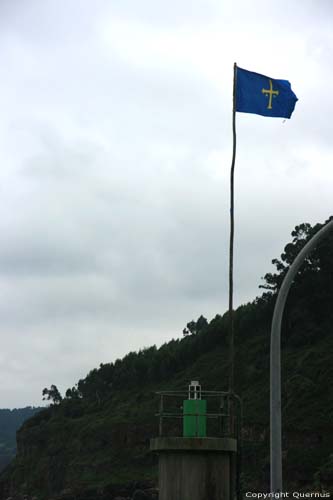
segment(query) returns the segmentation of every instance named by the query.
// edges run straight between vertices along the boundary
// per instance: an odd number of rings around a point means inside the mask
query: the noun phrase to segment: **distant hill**
[[[27,408],[8,410],[10,409],[0,409],[0,471],[15,457],[16,451],[16,432],[26,420],[30,418],[38,412],[42,408],[26,407]]]
[[[52,498],[64,492],[66,500],[74,498],[112,498],[121,491],[121,496],[128,496],[134,481],[157,481],[156,458],[148,452],[149,439],[157,434],[155,390],[184,389],[191,379],[199,379],[204,389],[226,390],[228,377],[228,313],[217,316],[209,322],[202,317],[187,324],[182,339],[172,340],[158,349],[154,346],[130,353],[123,358],[94,369],[62,398],[54,385],[47,391],[52,405],[25,422],[18,433],[18,452],[16,458],[0,477],[0,500],[19,494],[35,495]],[[296,277],[287,302],[282,329],[282,389],[284,490],[320,491],[333,487],[333,307],[333,233],[310,256]],[[263,281],[264,294],[253,301],[238,308],[235,314],[235,336],[236,358],[235,389],[243,400],[244,410],[243,435],[244,445],[242,483],[246,491],[269,491],[269,361],[270,327],[275,300],[283,278],[299,250],[322,225],[301,224],[292,232],[292,241],[286,245],[280,259],[275,259],[276,272],[267,274]],[[247,263],[251,267],[251,254]]]

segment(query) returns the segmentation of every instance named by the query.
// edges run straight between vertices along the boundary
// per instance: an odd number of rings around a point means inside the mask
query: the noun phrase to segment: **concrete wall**
[[[233,482],[232,477],[235,471],[231,471],[231,458],[236,454],[236,441],[232,439],[192,438],[158,438],[151,441],[151,449],[159,453],[159,500],[230,500]]]
[[[230,466],[228,454],[221,454],[217,452],[210,453],[186,452],[169,452],[160,454],[159,459],[159,500],[230,500]]]

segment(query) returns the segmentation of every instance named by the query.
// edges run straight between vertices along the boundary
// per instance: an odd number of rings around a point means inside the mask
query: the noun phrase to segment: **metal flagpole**
[[[274,310],[271,331],[270,377],[270,450],[271,462],[270,466],[271,472],[271,492],[276,493],[282,492],[282,442],[281,419],[281,326],[283,313],[288,293],[291,285],[300,267],[308,255],[325,235],[329,232],[333,230],[333,220],[331,220],[309,240],[293,261],[283,281],[279,291]]]
[[[234,62],[233,98],[233,112],[232,119],[233,141],[233,148],[230,178],[230,234],[229,257],[229,336],[230,348],[229,356],[230,354],[229,365],[229,389],[230,393],[234,393],[234,329],[233,306],[233,258],[234,236],[234,174],[236,154],[236,96],[237,74],[237,64]]]

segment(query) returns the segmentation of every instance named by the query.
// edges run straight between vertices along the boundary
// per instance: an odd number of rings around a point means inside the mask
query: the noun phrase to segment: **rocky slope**
[[[41,495],[51,497],[61,494],[85,495],[90,490],[102,497],[108,492],[130,491],[133,481],[140,481],[151,486],[156,479],[156,458],[149,453],[149,439],[157,434],[157,424],[154,414],[157,408],[152,391],[162,387],[152,385],[139,391],[125,391],[116,395],[106,404],[88,409],[80,402],[65,401],[62,405],[44,410],[26,423],[17,434],[18,450],[16,459],[0,478],[2,498],[20,494]],[[330,388],[332,369],[333,336],[326,336],[309,349],[285,349],[283,354],[284,392],[284,462],[285,480],[290,488],[312,488],[321,482],[323,487],[333,486],[332,465],[332,415],[333,405]],[[241,392],[244,402],[244,429],[243,483],[250,489],[264,489],[268,487],[269,462],[268,423],[268,374],[267,359],[263,360],[263,366],[255,368],[259,361],[260,344],[249,338],[237,362],[239,380],[242,384]],[[163,384],[163,388],[183,388],[190,379],[199,374],[203,385],[208,388],[216,388],[225,378],[226,361],[223,349],[216,349],[201,356],[186,370],[177,374],[172,381]]]
[[[15,457],[16,451],[16,431],[21,427],[25,420],[30,418],[39,411],[42,409],[40,408],[27,407],[23,408],[10,410],[11,409],[0,409],[0,473],[5,467]]]

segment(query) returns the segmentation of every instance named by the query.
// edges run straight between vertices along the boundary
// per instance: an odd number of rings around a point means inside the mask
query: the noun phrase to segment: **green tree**
[[[186,328],[184,328],[183,333],[184,336],[188,335],[189,333],[195,335],[203,330],[208,327],[208,322],[206,318],[202,315],[198,318],[197,322],[193,320],[191,322],[187,323]]]
[[[51,402],[56,405],[61,403],[62,399],[62,397],[57,387],[56,386],[52,384],[50,388],[51,389],[44,388],[42,392],[43,400],[53,401]]]
[[[71,388],[69,388],[66,390],[65,397],[68,399],[78,399],[82,398],[82,395],[77,386],[77,385]]]
[[[285,276],[296,257],[305,245],[326,223],[330,221],[333,217],[331,217],[323,224],[317,224],[313,227],[308,223],[303,223],[295,227],[291,234],[293,238],[285,247],[280,259],[273,259],[271,264],[275,265],[277,273],[267,273],[263,278],[265,283],[259,287],[265,289],[272,293],[276,293],[279,289]],[[333,235],[329,235],[326,239],[322,241],[319,245],[305,260],[295,280],[298,283],[307,280],[310,286],[311,276],[319,276],[322,284],[326,283],[327,276],[331,280],[333,257],[333,250],[332,246],[333,240]]]
[[[318,333],[318,326],[324,319],[328,326],[323,330],[328,332],[333,319],[333,313],[331,305],[333,293],[333,234],[328,234],[311,253],[307,256],[298,272],[288,295],[283,322],[283,340],[292,345],[310,344]],[[276,273],[267,273],[264,278],[266,283],[260,286],[268,291],[263,294],[262,299],[273,303],[276,295],[288,270],[298,254],[305,245],[325,224],[317,224],[312,227],[308,222],[296,226],[292,233],[292,241],[287,244],[280,258],[272,261],[276,268]]]

